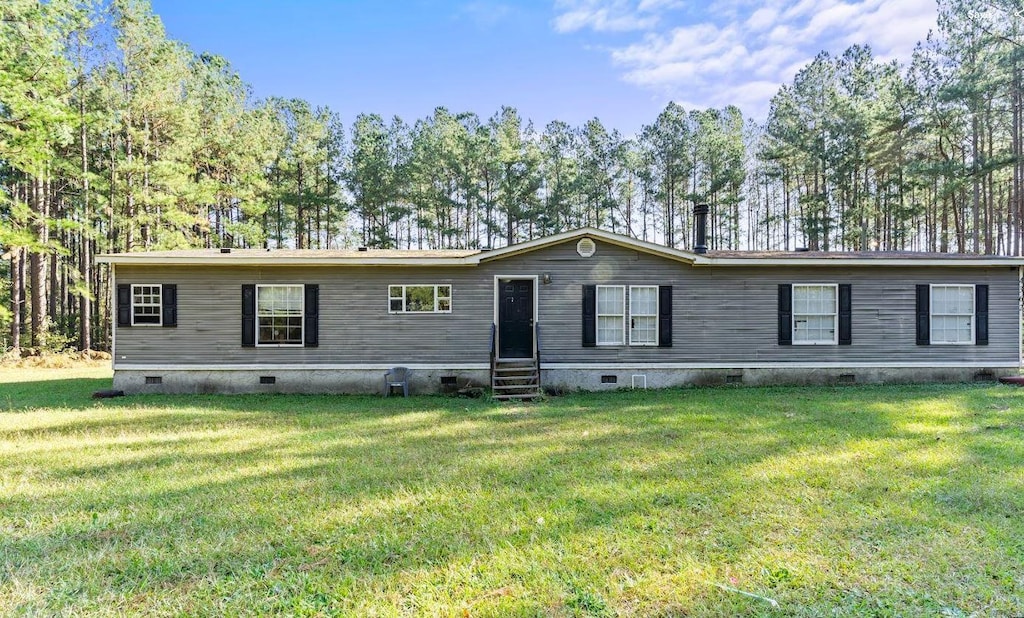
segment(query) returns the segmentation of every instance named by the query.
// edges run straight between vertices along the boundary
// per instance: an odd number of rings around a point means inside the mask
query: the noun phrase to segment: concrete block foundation
[[[713,369],[632,369],[625,367],[620,369],[546,369],[542,371],[542,384],[544,388],[562,391],[582,390],[595,391],[637,388],[664,388],[684,386],[716,386],[735,385],[758,386],[781,385],[830,385],[851,384],[992,382],[1005,375],[1014,375],[1020,372],[1019,368],[995,367],[991,368],[977,367],[853,368],[777,368]]]
[[[548,368],[542,370],[541,382],[543,389],[567,392],[579,390],[598,391],[637,388],[663,388],[684,386],[763,385],[816,385],[996,381],[999,377],[1019,374],[1019,367],[809,368],[700,369],[623,367],[614,369]],[[382,394],[385,368],[349,369],[250,369],[119,369],[115,370],[113,387],[128,394],[163,393],[200,394],[268,393],[339,394]],[[428,394],[450,392],[467,387],[490,387],[489,369],[413,369],[411,377],[410,394]]]
[[[353,369],[335,370],[331,369],[287,370],[261,369],[189,369],[161,370],[115,369],[113,387],[128,394],[162,393],[201,394],[277,393],[304,394],[383,394],[385,368],[375,369]],[[410,394],[438,393],[470,386],[489,386],[489,370],[475,370],[413,369],[410,380]]]

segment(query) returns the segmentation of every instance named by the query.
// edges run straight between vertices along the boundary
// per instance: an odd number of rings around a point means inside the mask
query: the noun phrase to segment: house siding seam
[[[181,366],[313,364],[487,363],[494,302],[494,276],[509,273],[550,275],[551,283],[536,286],[544,363],[609,364],[676,363],[689,365],[847,363],[970,364],[1019,365],[1018,274],[1017,267],[693,267],[687,264],[597,240],[597,252],[590,258],[579,257],[572,240],[472,267],[214,267],[117,265],[117,283],[159,282],[178,285],[178,328],[169,329],[139,329],[116,327],[115,365],[166,363]],[[619,346],[583,348],[581,314],[583,285],[672,285],[673,348]],[[319,284],[320,288],[319,348],[242,348],[239,339],[241,312],[238,300],[243,283]],[[778,284],[817,282],[852,284],[852,346],[779,346],[778,341]],[[989,285],[989,346],[916,346],[915,283],[980,283]],[[388,314],[388,284],[452,284],[452,314]]]

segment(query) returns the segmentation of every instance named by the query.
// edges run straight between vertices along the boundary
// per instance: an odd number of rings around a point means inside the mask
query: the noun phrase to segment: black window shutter
[[[162,287],[162,326],[167,327],[177,327],[177,288],[176,284],[164,284]]]
[[[926,284],[920,284],[916,286],[916,345],[930,345],[930,286]]]
[[[838,345],[852,345],[852,309],[851,284],[839,284],[838,289],[838,297],[839,309],[838,318],[839,322]]]
[[[242,285],[241,328],[241,343],[242,347],[255,347],[256,341],[256,292],[255,285],[251,284]]]
[[[129,284],[117,284],[117,325],[120,327],[131,327],[131,300],[132,302],[131,287]]]
[[[318,304],[319,285],[315,284],[305,284],[304,289],[305,298],[304,301],[304,343],[305,347],[318,347]]]
[[[673,286],[659,286],[659,308],[658,325],[659,347],[672,347],[672,300]]]
[[[582,347],[595,347],[596,343],[596,285],[583,285],[582,320]]]
[[[988,345],[989,341],[988,334],[988,299],[989,285],[976,285],[975,290],[975,341],[976,345]]]
[[[792,345],[792,284],[778,284],[778,345]]]

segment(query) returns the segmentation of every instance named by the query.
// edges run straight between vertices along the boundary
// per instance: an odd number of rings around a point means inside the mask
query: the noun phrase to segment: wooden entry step
[[[527,400],[536,398],[541,396],[540,379],[540,371],[535,359],[514,359],[512,360],[496,360],[492,374],[492,398],[502,400]]]

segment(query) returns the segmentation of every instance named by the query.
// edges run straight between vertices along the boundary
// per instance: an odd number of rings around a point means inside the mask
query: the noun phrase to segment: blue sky
[[[552,119],[579,125],[594,117],[629,135],[651,122],[670,99],[689,109],[737,104],[747,116],[762,120],[772,94],[820,50],[838,53],[853,43],[870,44],[877,57],[904,59],[935,24],[935,0],[717,0],[702,3],[683,0],[535,0],[515,2],[498,0],[289,0],[152,0],[154,10],[163,20],[169,36],[187,43],[196,51],[209,51],[227,57],[259,96],[297,97],[337,110],[348,125],[360,111],[400,116],[410,123],[442,105],[455,112],[472,110],[485,119],[511,104],[540,128]]]

